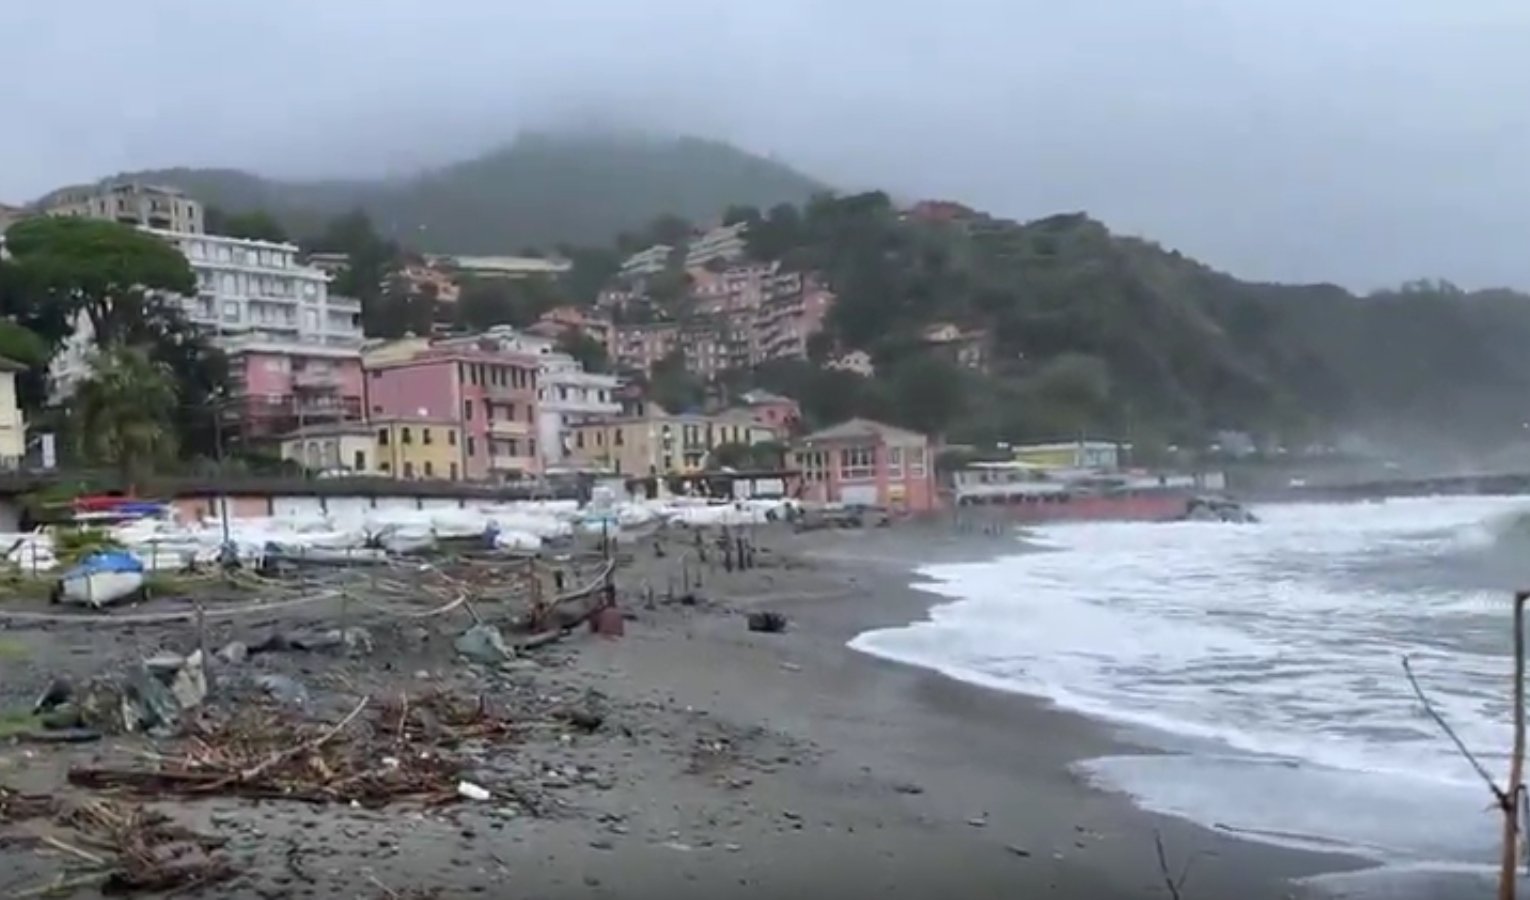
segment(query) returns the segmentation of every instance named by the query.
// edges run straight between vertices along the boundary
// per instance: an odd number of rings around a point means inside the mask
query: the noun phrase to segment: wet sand
[[[1109,728],[1026,697],[983,689],[851,651],[844,643],[866,629],[918,620],[936,598],[909,585],[914,564],[984,558],[1018,549],[1011,539],[910,526],[860,532],[764,533],[759,568],[738,574],[696,564],[686,536],[666,541],[662,558],[647,541],[624,548],[634,559],[620,572],[626,634],[613,640],[580,633],[498,673],[473,672],[452,657],[450,624],[415,650],[377,654],[346,677],[361,690],[394,691],[417,680],[567,697],[598,696],[610,713],[599,734],[519,744],[484,765],[535,774],[557,800],[553,813],[533,817],[484,802],[459,805],[444,813],[402,807],[381,812],[293,804],[225,801],[173,804],[176,814],[223,834],[245,875],[202,896],[512,896],[522,898],[605,897],[773,897],[798,892],[846,897],[1168,897],[1154,845],[1158,834],[1175,875],[1194,858],[1181,897],[1287,898],[1305,896],[1290,878],[1355,867],[1355,861],[1273,848],[1138,810],[1125,798],[1090,788],[1069,769],[1079,759],[1139,750]],[[66,759],[0,746],[0,776],[38,787]],[[0,866],[22,876],[0,887],[32,883],[45,871],[31,850],[0,850]],[[784,634],[750,633],[743,615],[750,609],[775,609],[791,618]]]

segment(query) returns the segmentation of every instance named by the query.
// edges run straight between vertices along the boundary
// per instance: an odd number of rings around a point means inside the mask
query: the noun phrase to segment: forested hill
[[[860,384],[837,373],[779,372],[776,386],[807,396],[839,395],[829,402],[972,441],[1054,437],[1106,430],[1147,443],[1193,441],[1221,429],[1237,429],[1289,443],[1358,431],[1396,441],[1438,440],[1459,445],[1523,437],[1530,398],[1530,296],[1509,291],[1463,292],[1447,284],[1422,282],[1363,297],[1331,285],[1291,286],[1243,282],[1152,243],[1120,236],[1086,214],[1060,215],[1020,225],[969,212],[937,217],[900,214],[882,193],[811,202],[800,212],[781,208],[755,222],[753,251],[824,270],[840,296],[820,351],[866,348],[879,364],[875,380]],[[920,345],[923,328],[944,321],[988,336],[989,372],[964,371]]]
[[[358,208],[365,211],[382,234],[418,250],[456,253],[513,254],[530,247],[548,250],[560,244],[607,244],[621,232],[642,227],[664,213],[704,221],[735,201],[763,205],[803,201],[823,186],[787,166],[722,143],[691,138],[525,135],[503,149],[406,179],[286,182],[226,169],[168,169],[122,175],[180,187],[199,200],[233,214],[261,210],[274,215],[291,234],[316,234],[327,221]]]

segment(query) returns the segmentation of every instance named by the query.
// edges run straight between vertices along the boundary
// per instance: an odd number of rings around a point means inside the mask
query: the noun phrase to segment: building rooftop
[[[926,435],[909,430],[861,418],[854,418],[806,435],[801,439],[801,443],[811,443],[817,441],[828,441],[870,437],[880,437],[897,439],[927,441]]]
[[[755,405],[771,403],[795,403],[793,399],[765,390],[749,390],[740,395],[740,401],[746,405]]]

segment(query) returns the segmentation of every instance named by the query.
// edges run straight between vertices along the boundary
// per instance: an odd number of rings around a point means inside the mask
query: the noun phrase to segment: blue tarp
[[[120,550],[94,552],[64,574],[64,578],[76,577],[101,572],[144,572],[144,566],[137,556],[129,552]]]

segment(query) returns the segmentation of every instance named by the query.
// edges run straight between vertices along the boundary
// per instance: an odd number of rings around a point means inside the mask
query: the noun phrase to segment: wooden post
[[[1522,784],[1526,737],[1524,700],[1525,637],[1524,630],[1524,609],[1526,601],[1530,599],[1530,591],[1516,592],[1513,612],[1514,634],[1514,657],[1513,712],[1514,734],[1509,780],[1504,796],[1505,800],[1499,896],[1500,900],[1516,900],[1516,865],[1518,846],[1518,813],[1522,798]]]
[[[194,606],[195,614],[196,642],[197,650],[201,652],[204,665],[206,664],[207,658],[205,617],[205,608],[201,597],[196,597]]]

